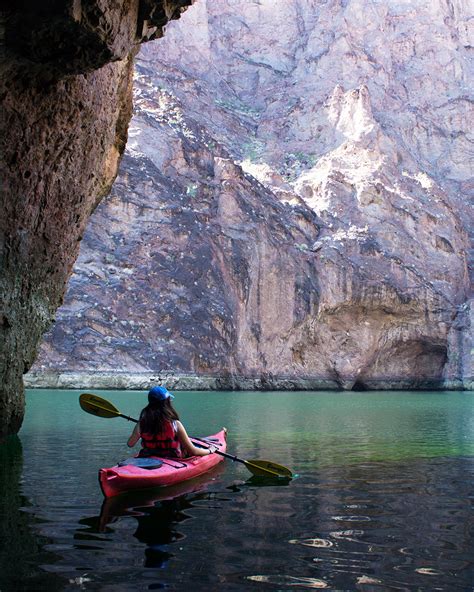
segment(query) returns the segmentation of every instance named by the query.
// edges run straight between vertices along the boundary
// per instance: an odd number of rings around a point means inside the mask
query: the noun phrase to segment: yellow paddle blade
[[[270,461],[262,460],[251,459],[246,461],[245,460],[245,464],[250,471],[254,474],[260,476],[272,476],[279,477],[292,478],[293,476],[292,471],[288,468]]]
[[[118,409],[108,401],[96,395],[85,393],[80,395],[79,402],[82,409],[87,412],[98,417],[109,418],[117,417],[121,415]]]

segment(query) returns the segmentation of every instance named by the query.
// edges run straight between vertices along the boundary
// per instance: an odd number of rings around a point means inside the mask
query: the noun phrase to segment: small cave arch
[[[360,380],[359,379],[355,381],[351,389],[351,391],[358,392],[363,392],[368,390],[368,389],[364,383]]]

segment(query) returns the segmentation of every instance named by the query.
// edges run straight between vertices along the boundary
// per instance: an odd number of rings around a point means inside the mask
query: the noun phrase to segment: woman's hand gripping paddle
[[[215,449],[215,453],[245,465],[249,471],[258,476],[263,476],[282,477],[290,480],[293,476],[291,470],[283,466],[270,461],[253,459],[249,460],[245,460],[221,451]],[[80,405],[83,410],[93,415],[104,418],[111,418],[120,417],[138,423],[138,420],[123,414],[110,402],[94,394],[85,393],[80,395],[79,400]],[[204,439],[195,438],[190,439],[210,445],[213,443]]]

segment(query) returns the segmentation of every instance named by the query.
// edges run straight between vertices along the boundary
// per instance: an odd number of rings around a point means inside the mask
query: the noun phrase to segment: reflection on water
[[[45,588],[52,591],[62,589],[62,582],[52,575],[41,573],[37,567],[43,562],[50,562],[55,560],[55,556],[43,550],[48,541],[38,531],[39,519],[34,514],[29,502],[21,493],[20,483],[23,464],[23,453],[20,439],[15,436],[9,438],[6,443],[0,447],[0,590],[4,592],[16,590],[33,590]]]
[[[143,491],[103,502],[97,481],[97,467],[109,465],[128,454],[124,443],[131,426],[125,421],[99,419],[79,412],[76,393],[29,393],[27,421],[20,435],[24,447],[2,462],[8,494],[2,494],[1,540],[10,542],[8,552],[3,551],[0,589],[49,590],[186,590],[288,590],[292,589],[458,591],[473,590],[474,527],[472,505],[474,498],[474,397],[465,393],[393,393],[340,395],[332,393],[200,393],[178,394],[175,402],[191,434],[205,435],[226,424],[229,428],[229,451],[243,458],[266,458],[291,467],[300,477],[288,482],[252,478],[239,463],[221,463],[215,472],[172,490]],[[123,411],[135,416],[142,404],[143,396],[129,393],[106,394]],[[24,565],[19,588],[9,588],[14,563]]]

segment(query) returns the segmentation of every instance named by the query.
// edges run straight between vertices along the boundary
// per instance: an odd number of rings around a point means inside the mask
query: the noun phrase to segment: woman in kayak
[[[179,420],[178,414],[172,405],[171,401],[174,397],[164,386],[155,386],[148,392],[148,404],[141,412],[139,421],[132,432],[127,443],[129,447],[133,447],[141,437],[142,449],[138,456],[156,456],[168,458],[182,458],[190,456],[204,456],[212,453],[217,449],[212,445],[207,448],[197,448],[191,441],[183,425]]]

